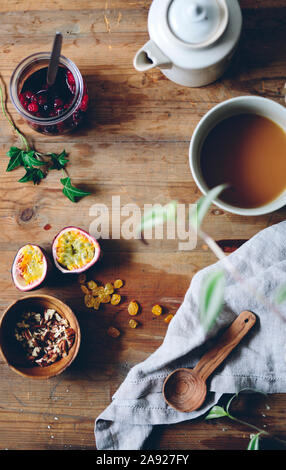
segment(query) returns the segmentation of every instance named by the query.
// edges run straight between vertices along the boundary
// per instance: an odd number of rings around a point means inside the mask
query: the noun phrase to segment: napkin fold
[[[225,267],[222,260],[200,271],[193,277],[183,302],[169,325],[165,338],[161,346],[143,362],[132,368],[124,381],[112,398],[112,402],[95,421],[95,437],[98,450],[137,450],[142,448],[154,426],[170,424],[192,419],[206,413],[224,393],[234,393],[244,388],[250,388],[269,393],[286,393],[286,323],[279,315],[275,314],[267,304],[275,301],[276,292],[281,285],[286,284],[286,220],[261,231],[230,255],[228,259],[245,281],[238,283],[226,269],[225,302],[221,313],[210,333],[206,334],[201,324],[199,314],[199,295],[202,283],[206,275],[212,271]],[[215,341],[216,335],[230,324],[243,310],[249,310],[256,314],[257,318],[256,324],[208,380],[206,401],[200,409],[189,413],[184,413],[176,411],[165,403],[162,393],[163,382],[167,375],[178,367],[192,368]],[[286,302],[278,307],[286,320]],[[259,295],[268,300],[266,303],[260,301]]]

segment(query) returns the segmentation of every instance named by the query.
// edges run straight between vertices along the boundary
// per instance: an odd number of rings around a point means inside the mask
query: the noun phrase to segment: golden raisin
[[[94,300],[95,300],[93,296],[89,294],[86,294],[84,298],[84,300],[86,307],[91,308],[94,306]]]
[[[117,328],[113,327],[109,327],[107,331],[107,334],[112,337],[115,338],[119,337],[120,336],[120,332]]]
[[[96,287],[97,289],[97,283],[95,281],[91,280],[87,283],[89,289],[94,290]]]
[[[130,302],[128,307],[128,311],[130,315],[134,316],[138,313],[139,307],[138,303],[134,300]]]
[[[114,288],[112,284],[110,283],[108,283],[106,284],[104,289],[106,294],[113,294],[114,290]]]
[[[105,294],[105,290],[103,286],[99,286],[101,287],[97,287],[92,290],[92,295],[96,296],[99,295],[103,295]]]
[[[113,294],[111,298],[111,304],[113,305],[117,305],[119,304],[121,300],[121,296],[118,294]]]
[[[108,294],[100,294],[98,297],[101,303],[109,303],[111,300],[111,296]]]
[[[93,307],[95,310],[99,310],[100,304],[101,302],[99,297],[95,297],[97,298],[94,298],[94,303]]]
[[[167,323],[170,323],[173,317],[173,316],[174,315],[170,314],[163,320]]]
[[[81,290],[86,294],[90,294],[90,292],[86,285],[82,284],[81,286]]]
[[[154,305],[152,309],[152,313],[157,316],[160,316],[162,313],[162,307],[160,305],[156,304],[157,305]]]
[[[114,281],[114,287],[117,289],[121,288],[123,285],[123,281],[120,279],[116,279],[118,280]]]
[[[129,322],[129,326],[134,329],[135,328],[138,326],[138,322],[136,320],[132,319],[130,319]]]

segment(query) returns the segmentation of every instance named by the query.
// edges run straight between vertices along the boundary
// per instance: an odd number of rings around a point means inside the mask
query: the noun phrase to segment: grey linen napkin
[[[260,293],[270,301],[274,299],[277,290],[282,284],[286,284],[286,220],[261,231],[227,258],[246,281],[239,283],[226,271],[225,303],[222,312],[210,333],[206,335],[200,323],[198,303],[201,284],[206,274],[223,266],[222,261],[201,270],[194,276],[182,304],[169,325],[165,338],[161,346],[143,362],[132,368],[124,381],[113,397],[112,402],[95,421],[95,437],[98,450],[135,450],[141,448],[155,425],[170,424],[192,419],[201,415],[213,406],[224,393],[234,393],[243,388],[251,388],[268,393],[286,393],[286,323],[253,295],[253,291]],[[250,310],[256,314],[257,321],[253,328],[225,361],[213,374],[208,382],[208,391],[206,401],[201,409],[190,413],[177,412],[166,404],[161,393],[164,378],[177,367],[194,367],[202,355],[213,343],[218,332],[229,325],[242,310]],[[282,314],[286,317],[286,305],[281,303]]]

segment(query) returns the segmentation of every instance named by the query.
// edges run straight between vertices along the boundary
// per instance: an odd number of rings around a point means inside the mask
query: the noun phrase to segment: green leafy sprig
[[[246,450],[259,450],[260,441],[260,437],[263,436],[270,437],[284,446],[286,445],[286,441],[285,441],[274,436],[265,430],[263,430],[254,425],[242,420],[238,419],[234,415],[230,413],[230,407],[233,401],[243,392],[251,392],[263,394],[264,396],[268,396],[263,392],[259,391],[250,389],[242,389],[231,397],[227,403],[225,408],[217,405],[213,406],[205,418],[207,420],[215,419],[219,418],[226,417],[240,424],[245,425],[255,431],[255,434],[251,434],[249,442]]]
[[[32,181],[35,185],[40,183],[41,180],[45,178],[50,170],[61,170],[64,172],[65,178],[61,178],[60,181],[63,186],[62,193],[73,202],[77,202],[81,198],[90,195],[91,193],[77,188],[72,185],[71,180],[64,169],[69,161],[68,155],[64,149],[61,153],[41,153],[30,147],[26,138],[19,130],[16,126],[6,110],[4,96],[2,87],[0,83],[0,96],[1,108],[4,116],[20,139],[22,145],[21,149],[12,145],[6,155],[10,158],[6,169],[7,173],[22,166],[26,172],[17,182],[24,183]]]

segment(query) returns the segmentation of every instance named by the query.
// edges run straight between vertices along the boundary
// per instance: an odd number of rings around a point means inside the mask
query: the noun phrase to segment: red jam
[[[29,123],[34,129],[41,133],[54,135],[61,134],[71,131],[81,123],[86,111],[88,107],[89,99],[87,88],[84,83],[83,97],[80,104],[70,117],[66,119],[66,114],[73,105],[76,89],[76,85],[74,77],[71,71],[63,66],[59,66],[55,84],[49,88],[46,86],[47,67],[41,69],[33,73],[25,82],[18,98],[25,109],[32,117],[47,119],[55,118],[52,122],[34,123]],[[62,116],[63,120],[53,122]]]

